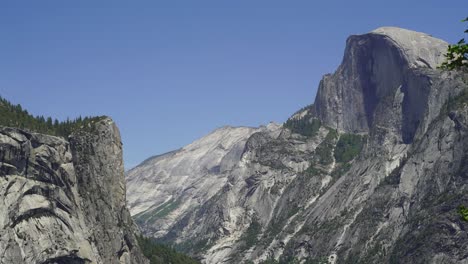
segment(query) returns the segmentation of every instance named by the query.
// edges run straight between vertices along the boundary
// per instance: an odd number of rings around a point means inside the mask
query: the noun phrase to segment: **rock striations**
[[[147,233],[156,236],[163,234],[186,212],[203,204],[219,191],[227,183],[227,177],[234,166],[238,163],[243,152],[247,139],[254,133],[267,130],[272,131],[278,130],[279,126],[272,123],[268,126],[260,128],[238,127],[223,127],[216,130],[204,137],[181,149],[148,159],[135,168],[127,172],[128,192],[127,198],[133,215],[140,226]]]
[[[324,76],[320,84],[315,103],[292,116],[283,126],[269,129],[245,129],[241,137],[237,129],[231,129],[213,141],[210,135],[179,151],[151,159],[129,172],[127,178],[131,210],[146,233],[198,257],[204,263],[260,263],[273,260],[284,263],[468,263],[468,223],[462,220],[458,212],[459,205],[468,206],[468,77],[466,73],[437,70],[448,43],[422,33],[396,28],[384,27],[366,34],[349,37],[342,63],[334,74]],[[228,139],[233,143],[219,146],[219,142]]]
[[[119,132],[113,121],[105,118],[74,134],[67,141],[62,138],[11,128],[0,128],[0,194],[2,198],[0,204],[0,263],[38,263],[42,264],[87,263],[149,263],[140,251],[134,234],[136,230],[126,206],[125,184],[122,160],[122,146]]]
[[[442,63],[448,44],[443,41],[425,34],[398,28],[384,27],[363,35],[352,36],[348,38],[344,57],[342,63],[333,75],[325,75],[320,84],[315,103],[315,111],[324,124],[344,132],[367,132],[372,128],[377,109],[387,97],[395,95],[395,90],[399,88],[399,93],[403,95],[401,105],[404,117],[410,119],[404,124],[407,128],[410,137],[423,113],[429,90],[427,75],[433,72],[432,70]]]

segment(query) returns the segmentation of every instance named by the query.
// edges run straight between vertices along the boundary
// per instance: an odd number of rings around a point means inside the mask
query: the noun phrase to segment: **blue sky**
[[[51,116],[63,119],[80,115],[109,115],[116,121],[122,132],[126,169],[132,167],[150,156],[179,148],[223,125],[236,125],[257,126],[272,121],[281,122],[298,109],[313,102],[318,84],[323,74],[333,72],[342,59],[346,37],[352,34],[361,34],[382,26],[397,26],[428,33],[453,43],[462,38],[465,25],[459,21],[468,15],[467,0],[441,1],[257,1],[253,0],[223,1],[26,1],[1,1],[0,9],[0,95],[15,103],[20,103],[35,115]]]

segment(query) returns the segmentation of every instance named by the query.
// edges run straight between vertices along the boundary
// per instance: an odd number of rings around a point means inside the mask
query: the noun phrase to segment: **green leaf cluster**
[[[450,70],[459,69],[463,67],[468,67],[468,43],[466,43],[464,38],[462,38],[457,44],[449,45],[448,48],[446,55],[445,53],[446,60],[441,64],[440,68]],[[466,19],[462,20],[462,22],[468,22],[468,16]],[[467,28],[464,32],[464,33],[468,33],[468,29]]]
[[[463,220],[467,222],[468,222],[468,208],[464,207],[466,206],[460,205],[458,209],[458,212],[462,219]]]

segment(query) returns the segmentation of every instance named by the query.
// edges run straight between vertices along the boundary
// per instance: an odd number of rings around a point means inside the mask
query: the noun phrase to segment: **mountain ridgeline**
[[[183,251],[207,263],[468,263],[468,222],[464,221],[465,212],[462,206],[468,206],[468,74],[462,71],[444,71],[436,68],[443,62],[448,43],[426,34],[392,27],[383,27],[366,34],[348,37],[342,63],[334,73],[323,76],[314,103],[298,111],[282,125],[270,124],[261,128],[223,127],[179,150],[151,158],[126,173],[127,196],[131,213],[144,234]]]

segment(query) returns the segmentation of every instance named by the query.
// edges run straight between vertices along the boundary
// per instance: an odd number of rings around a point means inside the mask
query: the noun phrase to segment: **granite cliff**
[[[383,27],[366,34],[348,37],[343,61],[336,71],[323,77],[314,103],[297,112],[283,125],[246,132],[233,144],[224,146],[221,155],[209,160],[211,166],[200,169],[194,153],[205,145],[195,143],[193,151],[179,151],[150,159],[127,173],[128,191],[138,189],[153,190],[148,197],[144,192],[128,192],[131,210],[145,234],[172,244],[206,263],[468,263],[468,223],[461,219],[457,209],[461,205],[468,205],[467,185],[468,181],[468,77],[466,73],[441,71],[435,67],[442,62],[447,43],[423,33],[397,28]],[[175,160],[193,160],[197,162],[187,163],[182,174],[177,173]],[[213,136],[209,135],[197,142],[211,142]],[[230,138],[238,134],[234,129],[223,137]]]
[[[21,129],[5,127],[0,127],[0,194],[2,198],[0,204],[0,263],[39,263],[43,264],[88,263],[149,263],[140,251],[135,235],[136,229],[126,205],[126,191],[122,158],[122,146],[119,130],[110,118],[100,118],[87,124],[87,126],[74,132],[67,140],[61,137],[36,133]]]

